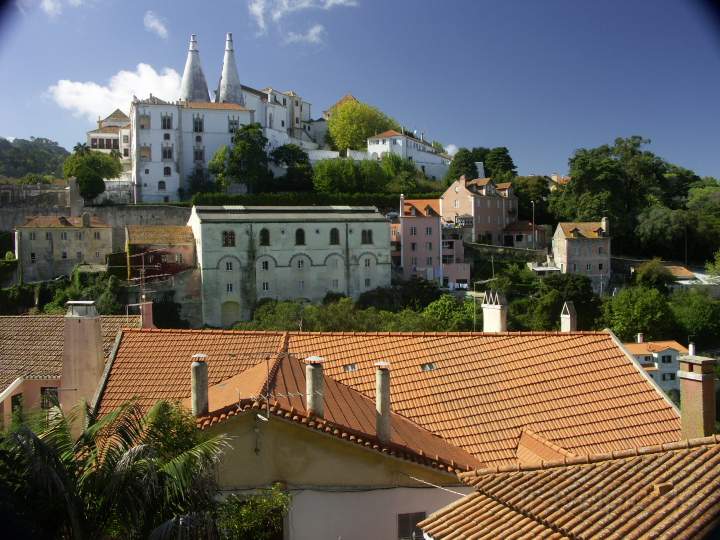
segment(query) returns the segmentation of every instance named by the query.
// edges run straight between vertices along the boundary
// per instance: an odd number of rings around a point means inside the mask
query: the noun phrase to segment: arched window
[[[304,229],[297,229],[295,233],[295,245],[305,245],[305,234]]]
[[[361,243],[364,244],[372,244],[373,242],[372,234],[372,230],[362,230],[361,235]]]
[[[262,246],[269,246],[270,244],[270,231],[264,228],[260,230],[259,239],[261,247]]]
[[[164,168],[164,176],[171,176],[171,167],[167,166],[165,167]]]
[[[222,237],[223,247],[234,247],[235,245],[235,235],[234,231],[223,231],[222,233]]]
[[[333,245],[339,245],[340,243],[340,237],[339,230],[336,228],[332,228],[330,231],[330,244]]]
[[[159,181],[158,184],[158,190],[161,191],[165,191],[166,187],[166,185],[165,181]]]

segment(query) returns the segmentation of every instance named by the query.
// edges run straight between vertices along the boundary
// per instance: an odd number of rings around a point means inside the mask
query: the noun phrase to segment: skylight
[[[343,365],[343,371],[347,373],[348,372],[354,372],[358,369],[356,364],[354,363],[349,364]]]
[[[421,370],[425,372],[432,371],[436,369],[436,365],[432,362],[428,362],[421,365]]]

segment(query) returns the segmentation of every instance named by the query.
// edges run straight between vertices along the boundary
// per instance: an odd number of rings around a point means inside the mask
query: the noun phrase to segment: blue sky
[[[642,135],[652,140],[651,150],[702,175],[720,176],[720,26],[703,4],[694,0],[267,0],[146,1],[124,0],[20,0],[5,11],[0,33],[0,135],[13,137],[46,136],[70,148],[93,124],[92,119],[118,105],[127,111],[133,91],[143,98],[148,92],[171,99],[184,63],[189,33],[197,33],[205,75],[213,87],[220,74],[225,31],[233,32],[241,80],[251,86],[293,89],[312,103],[314,117],[347,92],[384,110],[409,128],[425,132],[428,137],[458,146],[508,146],[521,174],[565,172],[572,150],[612,141],[616,136]]]

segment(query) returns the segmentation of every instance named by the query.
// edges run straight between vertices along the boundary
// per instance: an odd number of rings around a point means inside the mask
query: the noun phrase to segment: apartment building
[[[680,357],[689,353],[689,349],[674,340],[656,341],[645,341],[642,333],[638,333],[635,342],[623,344],[625,348],[629,351],[657,384],[668,394],[679,392],[680,387],[677,375],[679,369]]]
[[[572,273],[586,275],[591,279],[593,288],[596,292],[602,293],[607,291],[611,274],[610,262],[611,254],[611,241],[608,218],[602,218],[601,222],[563,222],[559,223],[553,236],[552,245],[554,264],[559,267],[562,273]]]

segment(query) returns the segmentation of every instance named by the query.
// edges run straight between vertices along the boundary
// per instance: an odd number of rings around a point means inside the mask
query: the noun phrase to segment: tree
[[[599,297],[593,292],[591,281],[587,276],[576,274],[552,274],[541,280],[537,292],[532,298],[528,308],[528,328],[534,330],[550,330],[559,328],[560,314],[565,301],[572,301],[578,317],[578,329],[594,329],[601,314],[601,305]]]
[[[220,504],[218,512],[218,526],[221,540],[273,540],[282,535],[284,516],[288,513],[290,505],[290,496],[276,484],[269,489],[263,490],[257,494],[249,496],[230,495]]]
[[[720,328],[720,301],[716,300],[705,290],[696,288],[683,288],[675,291],[670,298],[670,306],[673,316],[677,323],[676,337],[683,341],[694,341],[704,346],[717,345]]]
[[[105,191],[104,179],[110,179],[118,177],[122,171],[122,167],[118,159],[109,155],[94,151],[75,153],[68,157],[63,166],[64,176],[76,178],[80,194],[88,203]]]
[[[362,191],[359,168],[352,160],[344,159],[328,159],[316,162],[314,168],[314,176],[313,181],[315,190],[319,192],[332,193],[354,193]]]
[[[650,340],[665,339],[672,331],[674,327],[674,321],[666,299],[658,290],[644,287],[630,287],[624,289],[605,303],[605,321],[615,333],[624,341],[630,341],[638,333],[642,333]]]
[[[720,276],[720,249],[714,254],[714,260],[710,261],[706,264],[706,271],[710,274],[714,276]]]
[[[478,174],[477,167],[471,151],[466,148],[460,148],[453,157],[445,177],[448,184],[457,180],[464,175],[468,180],[477,178]]]
[[[535,201],[535,223],[547,223],[551,221],[547,200],[549,196],[548,179],[543,176],[518,176],[513,179],[513,192],[518,198],[518,217],[522,219],[532,220],[532,201]]]
[[[33,531],[40,538],[146,538],[153,535],[186,535],[199,529],[211,531],[214,527],[212,512],[216,504],[215,463],[228,445],[226,436],[207,438],[195,427],[195,419],[188,413],[162,400],[143,414],[137,403],[129,402],[99,418],[89,414],[84,407],[76,408],[68,418],[57,409],[45,417],[46,426],[37,434],[25,425],[5,436],[0,445],[0,490],[10,495],[3,502],[17,518],[23,531]],[[83,426],[78,436],[72,435],[78,426]]]
[[[378,109],[360,101],[347,100],[335,107],[328,122],[328,132],[335,147],[343,152],[349,149],[362,150],[367,148],[367,139],[375,135],[388,130],[400,130],[398,123]]]
[[[472,326],[473,320],[472,316],[473,304],[472,300],[461,301],[449,294],[444,294],[439,299],[432,302],[423,310],[422,315],[435,330],[455,331],[472,330]]]
[[[199,193],[209,193],[217,191],[219,187],[223,185],[224,179],[222,176],[222,168],[218,168],[220,163],[224,163],[225,156],[221,153],[216,162],[215,159],[221,150],[227,151],[227,146],[222,146],[216,153],[208,164],[208,171],[212,166],[214,171],[218,171],[220,178],[220,185],[216,182],[212,182],[204,168],[201,166],[196,166],[189,177],[189,185],[188,194],[193,195]]]
[[[223,146],[218,149],[209,164],[208,168],[220,188],[226,189],[233,183],[245,185],[250,192],[262,191],[272,180],[272,174],[268,168],[269,160],[265,150],[268,142],[259,123],[254,123],[241,126],[233,135],[233,142],[230,148]]]
[[[17,138],[11,141],[0,137],[0,176],[19,178],[31,173],[61,178],[63,170],[63,163],[70,154],[65,148],[59,146],[57,142],[44,138],[31,137],[29,140]]]
[[[662,205],[653,205],[641,211],[635,231],[637,237],[643,245],[643,252],[671,257],[681,251],[681,245],[689,220],[684,210],[674,210]]]
[[[490,148],[482,147],[473,147],[470,151],[473,162],[479,162],[483,163],[485,170],[485,176],[488,176],[487,168],[485,166],[487,160],[487,156],[490,151]]]
[[[670,271],[664,266],[659,258],[656,258],[641,264],[638,268],[635,274],[635,282],[638,286],[655,289],[664,294],[668,293],[670,287],[675,281]]]
[[[516,167],[509,153],[508,147],[496,147],[487,152],[484,163],[486,175],[496,180],[501,180],[505,181],[509,180],[516,175]]]
[[[444,154],[445,152],[445,148],[443,144],[441,142],[437,141],[433,141],[432,143],[432,147],[439,153]]]
[[[73,152],[77,154],[86,154],[90,152],[90,148],[88,147],[87,143],[82,143],[78,142],[73,148]]]
[[[286,191],[312,191],[313,187],[313,170],[307,153],[300,146],[293,144],[285,144],[273,150],[270,157],[276,165],[286,168],[286,175],[281,181],[279,187]]]

